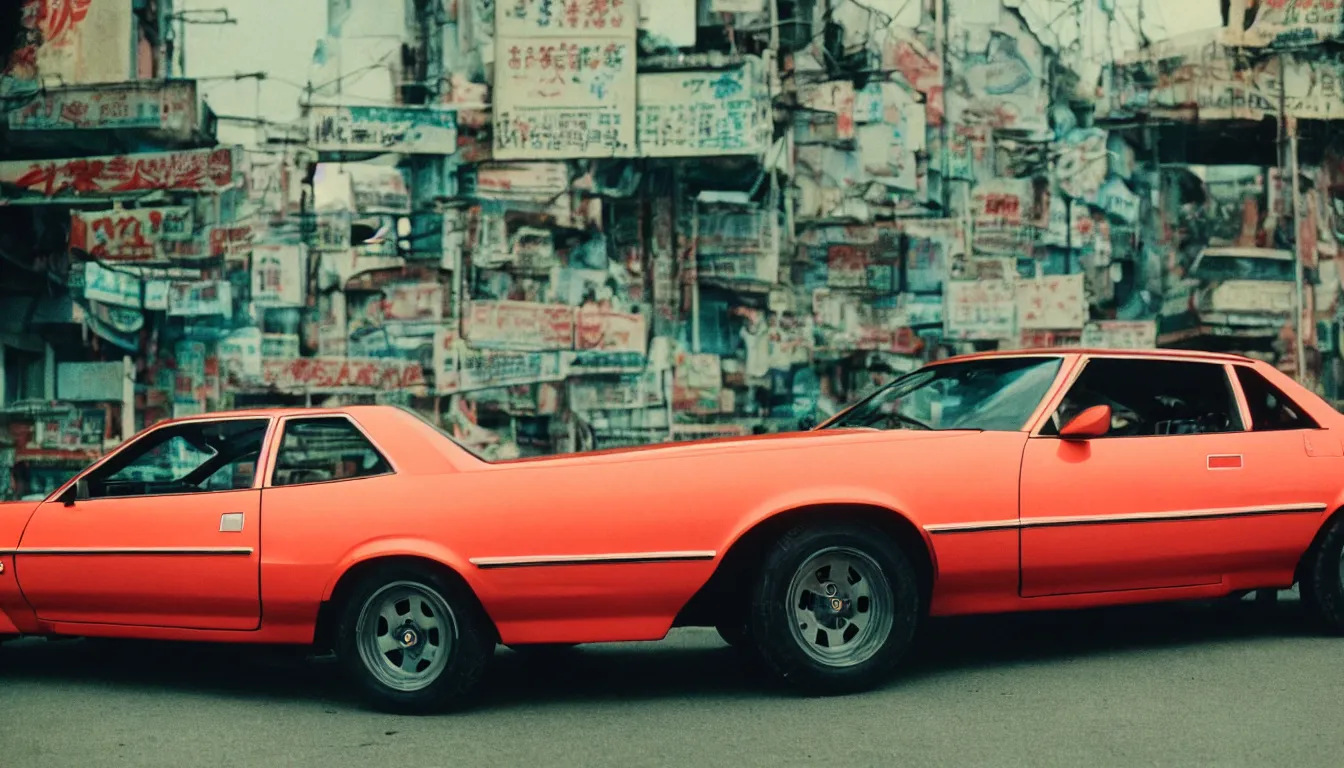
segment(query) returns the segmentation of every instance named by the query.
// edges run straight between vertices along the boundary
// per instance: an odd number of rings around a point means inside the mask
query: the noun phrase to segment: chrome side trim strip
[[[1328,509],[1328,505],[1321,503],[1298,504],[1250,507],[1179,510],[1165,512],[1135,513],[1114,515],[1041,517],[1006,520],[928,525],[923,528],[930,534],[985,532],[999,530],[1152,522],[1171,522],[1279,515],[1304,514],[1320,514]]]
[[[1020,520],[999,520],[991,521],[964,523],[938,524],[925,526],[925,530],[931,534],[948,533],[960,533],[983,532],[999,530],[1017,529],[1021,527]]]
[[[652,563],[708,561],[716,557],[717,551],[667,551],[661,552],[617,553],[609,554],[524,556],[508,557],[485,557],[471,558],[469,562],[481,569],[519,568],[528,567]]]
[[[1327,509],[1327,504],[1298,504],[1255,507],[1187,510],[1105,516],[1075,516],[1028,518],[1022,521],[1022,528],[1054,527],[1143,522],[1168,522],[1293,514],[1319,514]]]
[[[254,553],[254,548],[248,547],[84,547],[52,548],[21,547],[16,549],[0,550],[0,555],[50,555],[54,556],[67,555],[216,555],[249,556]]]

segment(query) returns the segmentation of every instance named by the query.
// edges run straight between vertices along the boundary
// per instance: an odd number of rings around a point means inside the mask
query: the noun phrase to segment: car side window
[[[1252,423],[1250,428],[1254,431],[1275,431],[1319,428],[1318,424],[1280,390],[1254,369],[1243,366],[1235,366],[1237,378],[1248,404]]]
[[[392,468],[384,457],[348,418],[342,416],[293,419],[286,422],[273,476],[273,486],[282,486],[370,477],[390,473]]]
[[[270,423],[269,419],[234,419],[221,421],[193,421],[169,426],[156,431],[117,454],[86,476],[90,499],[241,490],[251,488],[255,478],[255,458],[259,453]]]
[[[1112,410],[1112,425],[1107,437],[1126,437],[1241,432],[1244,428],[1228,374],[1222,364],[1177,361],[1116,358],[1094,358],[1089,360],[1054,414],[1042,430],[1042,434],[1057,435],[1061,427],[1085,409],[1099,405],[1108,405]]]

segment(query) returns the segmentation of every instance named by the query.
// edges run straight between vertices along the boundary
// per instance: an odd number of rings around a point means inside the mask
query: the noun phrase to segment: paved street
[[[1235,606],[1186,605],[1073,614],[948,621],[934,624],[908,674],[879,692],[847,698],[803,699],[777,691],[708,631],[678,630],[665,643],[583,648],[563,663],[540,663],[500,649],[491,693],[479,710],[459,716],[404,718],[370,713],[349,700],[329,665],[224,649],[108,643],[27,641],[5,648],[0,681],[0,763],[8,768],[142,765],[187,766],[551,766],[980,766],[1338,766],[1344,741],[1341,687],[1344,641],[1313,636],[1291,601],[1265,616],[1248,602]]]

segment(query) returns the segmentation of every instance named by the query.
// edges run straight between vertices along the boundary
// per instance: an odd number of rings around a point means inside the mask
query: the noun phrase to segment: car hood
[[[13,548],[17,547],[24,529],[35,510],[41,505],[42,501],[13,501],[11,502],[0,502],[0,549]]]

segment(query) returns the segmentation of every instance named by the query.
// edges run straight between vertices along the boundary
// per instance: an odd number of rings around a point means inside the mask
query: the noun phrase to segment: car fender
[[[730,537],[719,551],[718,556],[719,562],[743,536],[767,520],[796,509],[828,505],[863,505],[887,510],[894,516],[903,518],[914,526],[923,541],[936,575],[938,569],[935,550],[930,536],[915,515],[908,511],[897,497],[878,489],[864,486],[840,485],[817,488],[795,489],[771,496],[749,511],[739,520]]]
[[[324,602],[330,600],[338,582],[349,570],[363,562],[382,557],[409,556],[425,558],[439,563],[453,570],[479,595],[479,591],[473,577],[473,571],[468,560],[441,543],[414,536],[387,536],[366,541],[354,547],[338,560],[337,565],[325,584],[322,596]]]

